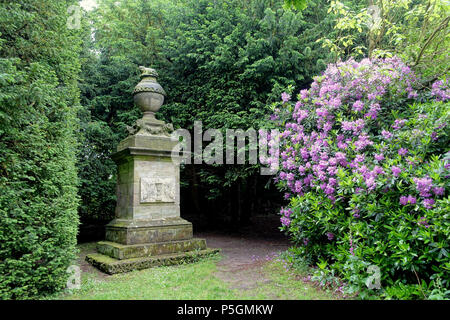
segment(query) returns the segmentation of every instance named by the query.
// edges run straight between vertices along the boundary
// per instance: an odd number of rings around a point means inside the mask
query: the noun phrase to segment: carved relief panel
[[[140,183],[140,202],[143,203],[171,202],[175,202],[175,196],[176,192],[175,187],[175,177],[168,177],[166,178],[141,178]]]

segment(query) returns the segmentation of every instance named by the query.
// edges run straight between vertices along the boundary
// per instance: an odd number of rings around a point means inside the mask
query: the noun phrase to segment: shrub
[[[78,221],[77,210],[77,177],[75,167],[75,151],[77,146],[74,131],[76,127],[74,106],[78,103],[78,91],[76,85],[78,62],[78,40],[66,26],[68,6],[76,1],[44,0],[23,1],[4,1],[0,3],[0,87],[0,299],[24,299],[52,293],[65,287],[68,276],[66,269],[76,257],[75,250]]]
[[[329,65],[323,75],[316,77],[309,90],[302,90],[294,103],[288,93],[283,94],[281,104],[275,105],[272,119],[282,130],[280,144],[282,163],[276,181],[289,201],[289,206],[281,210],[282,227],[298,244],[300,254],[311,263],[325,261],[346,282],[348,293],[372,294],[377,293],[392,298],[425,298],[437,285],[448,288],[450,263],[448,257],[449,215],[448,178],[450,174],[450,163],[445,158],[449,141],[448,123],[450,115],[448,82],[440,81],[434,84],[431,92],[417,92],[414,88],[418,80],[410,68],[395,57],[387,59],[365,59],[358,63],[352,60]],[[380,268],[382,290],[368,290],[365,284],[369,276],[366,269],[370,264]],[[408,287],[410,294],[401,297],[394,294],[398,286]]]

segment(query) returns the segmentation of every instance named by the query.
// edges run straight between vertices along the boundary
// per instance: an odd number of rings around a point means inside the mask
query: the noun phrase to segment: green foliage
[[[450,24],[450,7],[447,1],[437,0],[425,0],[415,1],[411,0],[397,1],[381,0],[371,1],[369,6],[366,1],[338,1],[334,0],[330,2],[328,14],[335,17],[334,32],[320,37],[319,42],[333,53],[336,59],[350,56],[359,57],[389,57],[395,55],[399,56],[410,65],[428,81],[434,80],[444,75],[449,71],[448,48],[450,44]]]
[[[218,1],[123,1],[99,0],[99,8],[86,17],[94,22],[95,42],[86,34],[83,71],[81,86],[82,104],[87,108],[80,115],[85,141],[79,159],[82,204],[80,212],[82,220],[97,219],[108,220],[113,216],[115,179],[115,166],[107,157],[114,151],[117,144],[126,134],[126,125],[131,125],[141,114],[133,105],[131,93],[138,80],[138,65],[153,66],[160,75],[158,80],[167,92],[168,97],[157,116],[179,128],[193,129],[194,120],[203,121],[203,130],[210,128],[259,128],[269,110],[265,105],[277,99],[286,85],[305,87],[311,80],[310,76],[323,70],[328,52],[315,42],[317,35],[330,28],[331,22],[317,23],[324,20],[326,13],[321,1],[312,4],[301,13],[283,10],[280,3],[269,1],[242,1],[238,0]],[[193,211],[209,213],[249,212],[246,208],[239,209],[244,200],[256,202],[257,189],[262,192],[267,181],[259,177],[258,166],[215,166],[187,166],[182,175],[182,185],[190,186],[190,190],[182,189],[182,193],[190,192],[188,200],[192,199]],[[236,189],[245,194],[240,201],[234,193]]]
[[[346,282],[345,293],[352,295],[358,293],[360,298],[366,299],[376,294],[381,295],[388,299],[425,299],[448,298],[450,281],[449,275],[448,238],[450,231],[449,216],[450,200],[448,196],[438,200],[431,211],[419,205],[404,206],[398,203],[400,195],[417,192],[414,182],[408,175],[417,176],[430,175],[434,184],[449,189],[448,178],[449,170],[444,168],[442,156],[447,150],[449,135],[448,129],[438,132],[439,139],[434,142],[428,138],[436,128],[449,121],[449,103],[430,103],[413,105],[403,112],[403,116],[409,115],[410,119],[391,147],[406,146],[417,156],[425,160],[418,165],[412,165],[408,168],[409,174],[402,173],[400,183],[394,183],[393,177],[386,177],[390,190],[384,193],[355,193],[357,176],[338,173],[340,180],[338,193],[340,200],[334,203],[321,192],[307,193],[290,201],[293,212],[291,224],[286,230],[299,245],[297,252],[299,256],[320,266],[321,261],[329,261],[327,268],[319,268],[315,279],[327,283],[337,274]],[[381,271],[381,291],[367,289],[365,282],[368,276],[367,269],[369,265],[377,265]],[[324,236],[328,231],[337,237],[332,242]],[[351,217],[356,207],[361,209],[359,218]],[[354,256],[348,252],[352,246],[354,250]],[[397,164],[398,159],[393,158],[390,162]],[[425,218],[428,224],[420,224]],[[306,246],[302,240],[309,239]],[[348,203],[342,200],[349,196]],[[330,274],[331,270],[335,270],[335,274]]]
[[[325,286],[335,275],[343,279],[348,294],[356,294],[363,299],[382,294],[391,297],[399,296],[395,288],[405,288],[404,297],[415,300],[417,291],[422,298],[441,295],[450,287],[448,235],[450,231],[449,178],[450,174],[449,151],[450,92],[447,80],[435,81],[430,90],[414,91],[411,86],[420,81],[398,57],[383,59],[364,59],[358,63],[353,59],[328,66],[327,70],[315,79],[309,90],[301,90],[294,101],[287,92],[278,104],[274,105],[273,123],[282,129],[280,140],[281,169],[276,182],[290,200],[290,206],[280,210],[282,227],[298,244],[298,253],[302,258],[319,266],[318,278]],[[374,279],[369,269],[379,275],[381,288],[393,290],[384,292],[365,280]]]
[[[286,9],[289,9],[294,8],[300,11],[305,9],[307,7],[309,0],[284,0],[284,6],[282,6]]]
[[[78,223],[77,208],[78,204],[77,189],[77,178],[75,164],[77,143],[74,133],[76,126],[76,110],[79,98],[76,82],[80,66],[78,60],[79,42],[77,33],[66,28],[67,7],[75,1],[30,1],[0,1],[0,220],[0,299],[24,299],[52,293],[65,287],[68,276],[66,270],[76,256],[76,238]]]

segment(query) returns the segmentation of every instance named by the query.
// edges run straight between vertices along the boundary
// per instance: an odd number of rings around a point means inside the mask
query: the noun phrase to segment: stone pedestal
[[[167,265],[184,262],[194,261],[200,257],[215,254],[218,250],[207,249],[205,239],[193,239],[193,231],[192,224],[180,217],[180,177],[179,158],[172,156],[172,151],[177,142],[170,137],[171,126],[154,118],[154,112],[146,111],[142,119],[137,122],[135,126],[129,129],[132,134],[118,144],[117,152],[111,156],[118,166],[117,183],[117,203],[115,213],[115,219],[106,226],[106,241],[102,241],[97,244],[97,254],[92,254],[85,257],[89,262],[103,271],[111,274],[146,268],[158,265]]]

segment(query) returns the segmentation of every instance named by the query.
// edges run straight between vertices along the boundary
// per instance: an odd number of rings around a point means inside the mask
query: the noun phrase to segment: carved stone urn
[[[141,72],[141,80],[134,89],[133,94],[135,104],[138,106],[143,113],[143,118],[136,121],[136,122],[132,127],[128,126],[127,128],[131,135],[135,135],[140,136],[144,135],[161,136],[170,136],[173,130],[172,124],[167,124],[162,121],[155,118],[155,114],[160,108],[164,102],[164,100],[166,93],[159,83],[157,81],[158,73],[154,69],[141,66],[139,68]]]
[[[141,66],[139,68],[141,71],[141,80],[136,86],[133,92],[134,100],[135,104],[141,109],[144,114],[144,118],[148,117],[146,116],[154,117],[154,115],[160,108],[164,102],[164,98],[167,94],[157,81],[158,73],[154,69]]]
[[[162,265],[166,265],[194,261],[200,257],[216,253],[216,249],[208,249],[205,240],[193,238],[193,224],[180,217],[180,158],[171,152],[179,141],[169,134],[173,129],[171,125],[155,118],[155,114],[164,102],[165,92],[156,81],[157,74],[155,69],[140,67],[142,80],[133,91],[135,104],[144,112],[144,116],[134,126],[129,128],[130,135],[119,143],[117,150],[111,157],[117,165],[117,202],[115,212],[115,219],[106,226],[105,240],[97,243],[97,253],[88,255],[85,259],[103,271],[111,274]]]

